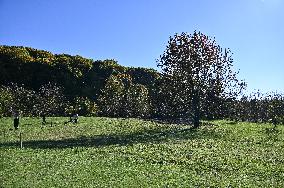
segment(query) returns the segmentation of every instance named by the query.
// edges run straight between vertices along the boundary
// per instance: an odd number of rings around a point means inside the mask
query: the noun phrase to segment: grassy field
[[[235,123],[223,121],[215,121],[196,129],[192,129],[187,125],[172,125],[134,119],[86,118],[81,117],[77,125],[73,124],[63,125],[67,118],[48,118],[54,125],[42,127],[40,119],[34,118],[21,118],[21,130],[9,130],[12,126],[12,118],[0,118],[1,138],[0,148],[1,152],[1,169],[0,173],[1,187],[284,187],[284,126],[278,126],[276,130],[272,129],[272,124]],[[20,149],[19,136],[22,131],[23,143],[24,148]]]

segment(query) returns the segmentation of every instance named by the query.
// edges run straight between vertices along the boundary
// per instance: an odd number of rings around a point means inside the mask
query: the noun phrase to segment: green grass
[[[236,124],[224,121],[215,121],[203,126],[198,129],[192,129],[187,125],[180,125],[160,124],[155,122],[133,119],[87,118],[80,117],[78,125],[71,124],[63,125],[67,118],[48,118],[48,121],[53,121],[53,127],[47,126],[42,128],[40,119],[34,118],[21,118],[21,131],[9,130],[12,126],[12,118],[0,118],[1,138],[0,148],[1,156],[0,187],[284,187],[284,126],[278,126],[276,130],[272,130],[273,125],[265,124],[243,123]],[[20,148],[19,137],[20,131],[23,136],[23,149]]]

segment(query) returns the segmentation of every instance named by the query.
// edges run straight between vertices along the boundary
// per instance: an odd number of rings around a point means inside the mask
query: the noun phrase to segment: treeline
[[[49,116],[65,116],[75,113],[86,116],[130,117],[176,119],[179,118],[188,118],[190,107],[185,107],[183,98],[177,99],[175,91],[170,89],[174,85],[166,82],[165,76],[153,69],[126,67],[119,65],[115,60],[94,60],[66,54],[53,54],[49,52],[26,47],[8,46],[0,46],[0,116],[10,116],[13,111],[19,111],[25,116],[37,116],[43,114]],[[284,123],[284,99],[283,94],[278,94],[247,96],[231,98],[213,94],[218,90],[207,90],[201,94],[203,95],[199,110],[201,119],[223,119],[225,118],[238,121],[269,122],[277,124]]]
[[[273,125],[280,124],[284,124],[284,94],[282,93],[273,92],[264,94],[259,92],[251,94],[247,96],[243,95],[240,99],[227,102],[227,106],[232,108],[228,108],[228,113],[227,117],[230,117],[231,120],[239,121],[262,122],[269,122],[275,124]]]
[[[43,96],[43,88],[49,88],[51,94],[52,87],[61,91],[53,94],[55,99],[57,95],[63,96],[62,100],[58,100],[57,103],[61,102],[61,110],[49,112],[50,115],[64,115],[72,111],[70,108],[82,115],[97,115],[119,117],[123,116],[128,117],[147,117],[151,116],[150,104],[155,104],[149,100],[154,92],[154,84],[159,77],[159,73],[153,69],[126,67],[120,65],[114,60],[95,61],[79,56],[73,56],[66,54],[53,54],[49,52],[28,47],[8,46],[0,46],[0,77],[1,93],[0,99],[1,107],[0,116],[6,116],[10,114],[12,109],[22,111],[22,115],[34,115],[39,105],[33,104],[41,97],[35,97],[35,95]],[[144,113],[140,113],[141,99],[143,103],[148,105]],[[76,107],[81,103],[91,106],[84,108],[90,110],[78,110],[83,107]],[[120,84],[119,88],[115,88],[118,82]],[[148,99],[143,102],[142,96]],[[122,112],[125,107],[130,109]],[[112,91],[116,89],[121,89],[121,91]],[[113,107],[109,108],[111,104]]]
[[[10,83],[15,83],[26,86],[26,88],[38,91],[41,86],[49,83],[55,83],[63,88],[65,96],[71,99],[78,96],[87,97],[92,100],[97,100],[98,97],[107,80],[111,75],[120,74],[129,74],[132,78],[134,83],[142,84],[151,87],[158,74],[154,69],[138,68],[132,68],[121,66],[114,60],[95,61],[77,55],[73,56],[66,54],[53,54],[49,52],[28,47],[6,46],[0,46],[0,85],[7,85]]]
[[[41,86],[38,91],[31,90],[26,88],[22,85],[12,83],[7,86],[0,86],[0,116],[9,116],[14,113],[19,113],[24,116],[61,116],[63,115],[68,116],[74,113],[79,113],[80,115],[91,116],[97,115],[98,109],[95,103],[85,97],[76,97],[72,100],[68,99],[63,93],[63,89],[57,85],[49,83]]]

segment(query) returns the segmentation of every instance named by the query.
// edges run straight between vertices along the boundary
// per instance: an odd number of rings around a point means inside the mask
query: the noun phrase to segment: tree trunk
[[[200,124],[200,101],[199,96],[197,92],[195,92],[193,96],[192,106],[193,110],[193,122],[194,128],[198,128]]]

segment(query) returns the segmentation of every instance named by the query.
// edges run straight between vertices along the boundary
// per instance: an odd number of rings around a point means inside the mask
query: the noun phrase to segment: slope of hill
[[[38,90],[43,85],[49,82],[56,83],[63,87],[66,95],[72,97],[78,96],[87,97],[93,100],[96,100],[107,79],[113,74],[118,74],[122,73],[131,75],[133,82],[144,85],[149,88],[150,88],[154,81],[159,76],[158,72],[153,69],[141,68],[125,67],[120,65],[114,60],[98,60],[94,61],[80,56],[79,55],[73,56],[66,54],[53,54],[49,52],[28,47],[16,46],[2,46],[0,48],[0,85],[6,85],[12,82],[14,83],[23,84],[29,89]]]

